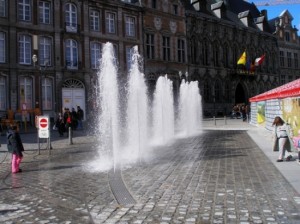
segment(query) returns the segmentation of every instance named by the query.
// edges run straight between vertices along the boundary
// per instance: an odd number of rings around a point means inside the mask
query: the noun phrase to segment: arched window
[[[77,69],[78,67],[78,48],[77,43],[76,41],[72,39],[68,39],[67,41],[66,39],[65,52],[66,65],[68,69]]]
[[[27,35],[20,35],[19,38],[18,43],[19,61],[20,64],[31,64],[31,60],[32,56],[31,52],[32,48],[31,47],[32,43],[31,36]]]
[[[67,3],[65,6],[65,18],[66,30],[69,32],[77,32],[77,9],[75,5],[71,3]]]
[[[229,48],[227,44],[225,44],[223,48],[223,66],[226,68],[230,67],[229,66]]]
[[[195,64],[197,63],[197,51],[198,53],[197,45],[197,41],[195,37],[192,37],[191,40],[191,49],[190,47],[191,55],[191,62]]]
[[[210,89],[211,89],[209,84],[208,81],[206,81],[204,82],[203,91],[203,97],[205,102],[209,102],[210,93]]]
[[[100,64],[101,52],[101,43],[96,42],[92,42],[90,46],[91,62],[91,68],[96,69],[98,68]]]
[[[52,110],[53,108],[53,79],[46,77],[44,78],[42,78],[42,109],[45,110]]]
[[[216,43],[214,43],[213,48],[213,58],[214,66],[219,66],[219,45]]]
[[[33,81],[31,77],[29,77],[21,76],[19,82],[19,108],[21,108],[32,109],[33,105]]]
[[[39,37],[39,54],[38,52],[39,58],[39,64],[42,66],[48,66],[52,65],[51,59],[52,45],[52,39],[48,37]]]
[[[209,61],[208,59],[209,55],[208,51],[209,53],[209,48],[208,41],[206,40],[204,40],[202,46],[202,52],[201,50],[202,56],[202,64],[205,65],[209,65]]]
[[[214,95],[215,99],[213,99],[217,102],[220,102],[221,100],[221,86],[219,80],[217,80],[215,81],[214,90]]]

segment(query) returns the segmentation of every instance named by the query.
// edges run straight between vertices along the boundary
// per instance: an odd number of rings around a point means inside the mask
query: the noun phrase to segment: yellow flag
[[[239,59],[237,63],[239,65],[246,65],[246,52],[243,52],[243,53]]]

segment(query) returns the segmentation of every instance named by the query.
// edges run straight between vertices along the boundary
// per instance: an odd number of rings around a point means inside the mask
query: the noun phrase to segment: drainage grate
[[[111,190],[117,202],[121,205],[134,204],[136,203],[135,200],[127,189],[127,188],[124,183],[121,175],[121,171],[120,169],[116,169],[114,172],[113,168],[108,174],[109,182]]]

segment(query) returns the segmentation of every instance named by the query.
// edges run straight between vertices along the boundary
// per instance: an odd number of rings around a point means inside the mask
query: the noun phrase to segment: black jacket
[[[22,157],[23,156],[22,151],[23,153],[24,149],[19,133],[13,130],[8,130],[7,135],[7,145],[8,151],[12,153]]]

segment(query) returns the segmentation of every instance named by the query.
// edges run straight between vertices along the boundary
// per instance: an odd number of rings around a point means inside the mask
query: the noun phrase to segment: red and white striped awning
[[[279,99],[291,97],[295,97],[300,96],[300,79],[298,79],[278,87],[261,94],[255,96],[249,99],[250,102],[255,102],[268,100],[273,99]]]

